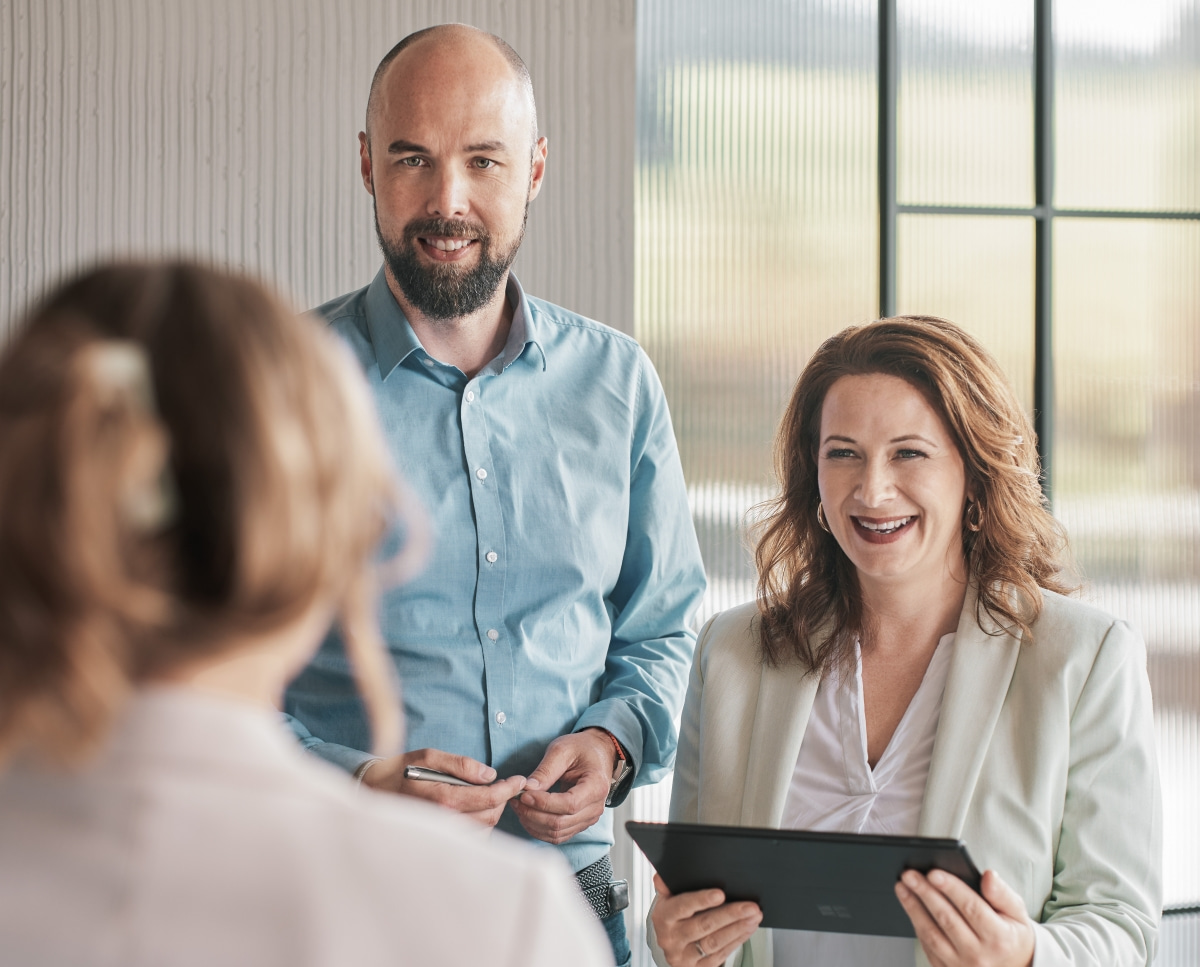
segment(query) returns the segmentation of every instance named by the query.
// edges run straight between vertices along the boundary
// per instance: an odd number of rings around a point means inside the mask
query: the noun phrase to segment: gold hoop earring
[[[817,506],[816,515],[817,522],[820,528],[827,533],[831,533],[831,532],[824,515],[822,502],[819,501]]]
[[[972,501],[967,506],[964,522],[968,530],[974,532],[981,532],[984,516],[982,508],[978,501]],[[974,520],[972,520],[972,510],[974,510]]]

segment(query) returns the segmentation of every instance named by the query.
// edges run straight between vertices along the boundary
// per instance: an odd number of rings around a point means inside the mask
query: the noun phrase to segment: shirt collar
[[[388,286],[385,270],[382,266],[368,288],[366,296],[367,323],[379,368],[381,379],[385,380],[396,367],[415,351],[424,349]],[[546,356],[537,332],[537,324],[518,279],[510,271],[505,296],[511,304],[515,303],[512,322],[505,345],[498,359],[497,371],[505,369],[519,358],[527,346],[532,346],[540,357],[542,371],[546,369]]]

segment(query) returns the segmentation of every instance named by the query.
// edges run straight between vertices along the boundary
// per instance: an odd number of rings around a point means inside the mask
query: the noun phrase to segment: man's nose
[[[462,217],[469,212],[469,197],[466,173],[456,166],[442,166],[436,173],[434,189],[428,201],[427,209],[430,214],[445,218]]]

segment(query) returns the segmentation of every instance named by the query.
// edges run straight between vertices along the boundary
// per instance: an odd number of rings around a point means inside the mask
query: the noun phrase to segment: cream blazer
[[[995,869],[1022,898],[1037,927],[1035,967],[1145,965],[1153,958],[1161,909],[1161,801],[1145,650],[1141,637],[1124,623],[1089,605],[1048,592],[1029,643],[1007,634],[990,635],[975,621],[976,596],[969,592],[958,624],[919,827],[920,835],[962,838],[980,869]],[[759,661],[756,605],[750,602],[710,619],[698,641],[683,716],[670,814],[675,821],[779,828],[787,793],[819,681],[796,664],[774,669]],[[746,967],[771,967],[771,930],[759,930],[728,963]],[[919,944],[914,944],[916,965],[928,964]],[[665,965],[650,928],[656,962]]]

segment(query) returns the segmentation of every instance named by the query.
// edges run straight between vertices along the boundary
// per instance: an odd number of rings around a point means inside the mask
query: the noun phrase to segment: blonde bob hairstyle
[[[312,319],[300,318],[253,280],[191,263],[102,266],[64,284],[31,313],[0,358],[0,758],[24,749],[58,762],[79,761],[102,739],[135,685],[287,626],[322,606],[340,618],[378,748],[388,752],[400,742],[398,702],[373,613],[379,570],[373,563],[381,537],[396,527],[420,534],[390,467],[366,388],[347,350]],[[408,550],[390,564],[395,577],[414,560]]]
[[[966,508],[961,533],[970,580],[978,589],[976,619],[988,614],[998,627],[1020,633],[1026,641],[1042,605],[1040,588],[1065,593],[1073,590],[1064,583],[1066,536],[1049,511],[1041,488],[1034,430],[995,359],[975,340],[952,322],[932,317],[901,316],[846,329],[825,341],[812,356],[799,378],[775,439],[775,466],[782,493],[764,506],[764,515],[755,528],[762,658],[771,665],[796,660],[812,670],[825,670],[847,659],[857,638],[870,639],[869,617],[865,616],[855,569],[832,535],[819,526],[817,514],[819,499],[817,461],[822,404],[831,386],[841,377],[879,373],[901,378],[921,392],[944,420],[964,460],[967,488],[975,501]]]

